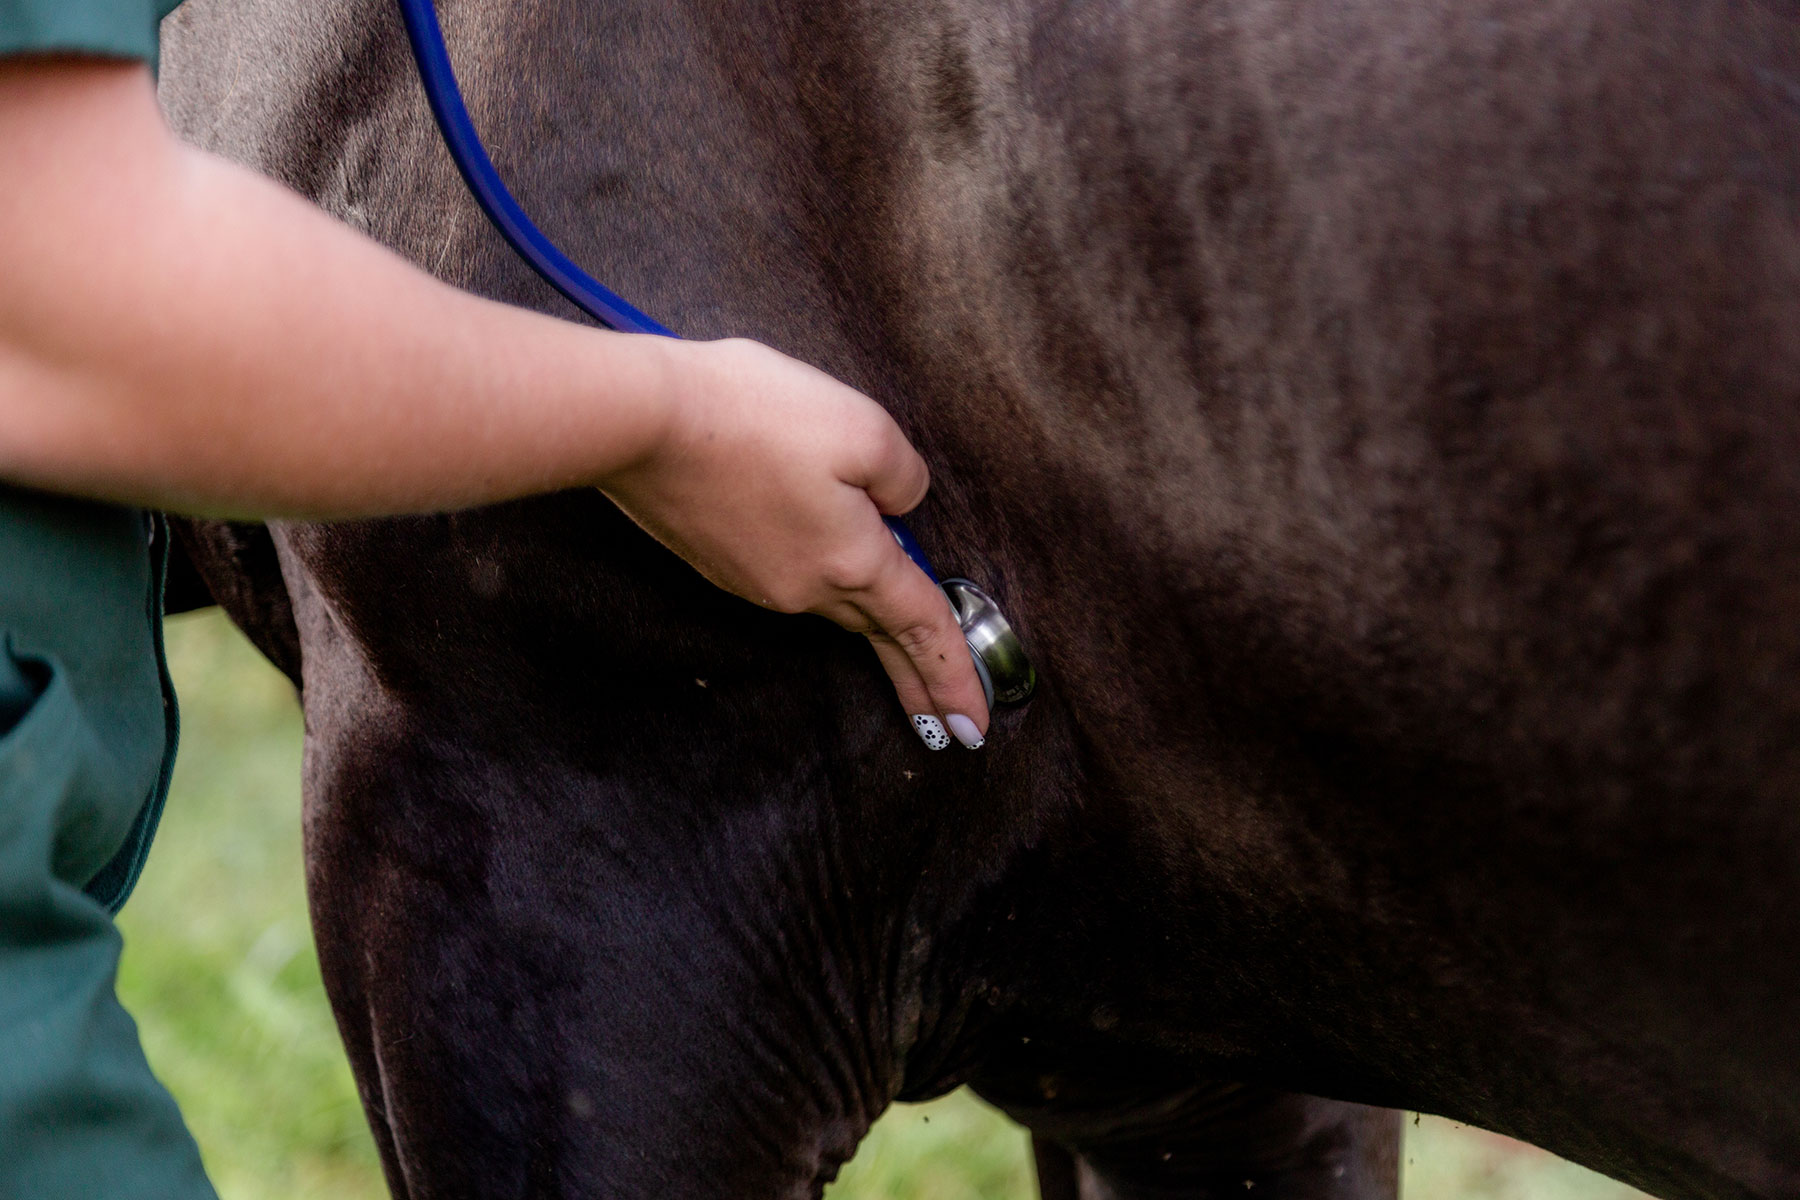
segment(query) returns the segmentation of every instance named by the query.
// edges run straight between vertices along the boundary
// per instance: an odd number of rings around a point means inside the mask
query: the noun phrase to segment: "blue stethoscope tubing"
[[[458,170],[485,214],[513,249],[564,297],[601,324],[618,332],[679,336],[592,278],[562,252],[529,218],[500,178],[475,129],[454,74],[432,0],[398,0],[431,111]]]
[[[478,205],[514,251],[564,297],[603,326],[621,332],[675,337],[679,336],[598,282],[565,255],[530,219],[502,181],[473,124],[454,73],[433,0],[397,0],[430,108],[452,158]],[[936,583],[940,582],[925,553],[903,521],[894,517],[883,517],[897,541],[910,558]]]

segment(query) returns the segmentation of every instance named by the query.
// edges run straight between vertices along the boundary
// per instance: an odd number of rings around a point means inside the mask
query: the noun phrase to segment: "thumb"
[[[922,501],[930,485],[929,468],[898,426],[884,412],[877,440],[865,457],[856,478],[849,478],[844,481],[863,488],[881,513],[892,516],[909,512]]]

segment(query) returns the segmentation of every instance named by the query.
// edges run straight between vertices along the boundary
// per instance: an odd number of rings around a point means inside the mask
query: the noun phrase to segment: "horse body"
[[[939,565],[982,582],[1021,630],[1046,683],[975,755],[918,747],[858,639],[720,596],[593,494],[415,520],[188,531],[203,573],[304,685],[309,876],[327,981],[397,1195],[813,1195],[887,1102],[970,1082],[1038,1133],[1048,1195],[1393,1194],[1395,1118],[1368,1105],[1430,1110],[1512,1134],[1671,1198],[1800,1195],[1800,807],[1800,40],[1789,4],[1258,2],[771,4],[750,0],[605,4],[441,7],[475,119],[522,202],[579,263],[687,336],[757,336],[880,398],[933,463],[934,489],[913,526]],[[303,6],[193,0],[166,25],[165,106],[185,136],[272,173],[454,284],[566,314],[484,225],[437,144],[393,14],[374,0]]]

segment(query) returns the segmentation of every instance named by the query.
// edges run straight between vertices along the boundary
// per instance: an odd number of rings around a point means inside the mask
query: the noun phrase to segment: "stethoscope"
[[[559,293],[602,325],[619,332],[679,336],[635,307],[583,271],[537,228],[502,182],[473,125],[455,77],[432,0],[398,0],[430,107],[454,162],[481,209],[512,248]],[[904,552],[945,592],[958,619],[989,704],[1023,704],[1035,689],[1036,675],[1018,637],[991,597],[969,580],[958,578],[940,580],[921,546],[901,519],[883,518]]]

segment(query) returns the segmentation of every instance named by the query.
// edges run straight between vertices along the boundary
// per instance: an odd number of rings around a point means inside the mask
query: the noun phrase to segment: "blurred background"
[[[140,1024],[149,1060],[185,1110],[223,1200],[383,1200],[387,1194],[321,985],[307,921],[302,880],[299,786],[301,723],[291,688],[214,609],[169,621],[169,659],[182,700],[182,751],[154,855],[120,923],[126,940],[118,990]],[[1034,1200],[1026,1134],[964,1091],[929,1104],[896,1106],[875,1127],[826,1200]],[[1417,1200],[1629,1200],[1641,1194],[1533,1148],[1426,1116],[1406,1125],[1404,1195]]]

